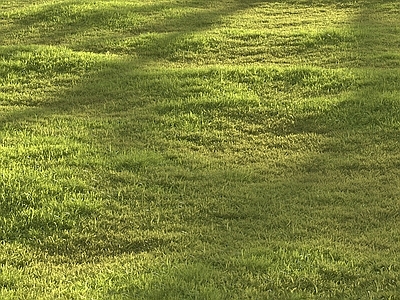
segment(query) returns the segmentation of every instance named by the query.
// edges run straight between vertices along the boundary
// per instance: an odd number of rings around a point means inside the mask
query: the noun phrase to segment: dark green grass
[[[277,3],[266,1],[85,1],[10,1],[0,4],[0,285],[3,299],[399,299],[399,216],[400,182],[399,171],[400,79],[398,47],[400,6],[396,1],[288,1]]]

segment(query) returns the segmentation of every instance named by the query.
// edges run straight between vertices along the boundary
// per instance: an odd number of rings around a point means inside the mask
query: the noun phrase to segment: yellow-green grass
[[[399,299],[399,238],[400,170],[399,132],[400,118],[400,4],[396,1],[228,1],[185,0],[145,1],[102,0],[96,1],[20,1],[0,3],[0,288],[0,299]]]

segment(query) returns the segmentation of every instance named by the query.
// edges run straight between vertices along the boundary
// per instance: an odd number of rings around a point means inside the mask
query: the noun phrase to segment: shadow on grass
[[[343,136],[347,134],[365,135],[364,141],[373,140],[376,134],[388,134],[388,138],[391,139],[391,132],[399,130],[400,118],[400,105],[398,100],[400,93],[400,71],[399,67],[400,57],[394,54],[398,52],[399,34],[398,23],[399,13],[395,7],[396,1],[366,1],[358,17],[354,20],[353,29],[357,38],[357,43],[353,46],[357,59],[353,70],[356,80],[351,92],[340,97],[339,101],[321,112],[310,113],[308,117],[298,118],[295,125],[289,132],[296,133],[304,132],[330,134],[338,133]]]
[[[83,155],[98,155],[104,163],[96,162],[92,165],[80,165],[76,161],[77,178],[85,172],[94,176],[113,176],[114,155],[127,149],[106,150],[123,145],[123,139],[129,138],[131,143],[143,144],[148,129],[154,130],[151,109],[153,104],[143,98],[137,88],[154,93],[154,89],[166,93],[164,87],[157,86],[156,73],[151,79],[156,81],[138,87],[137,81],[143,82],[144,73],[131,71],[145,69],[145,63],[168,54],[158,49],[175,43],[181,36],[208,28],[225,16],[257,2],[251,1],[234,1],[225,7],[220,5],[215,8],[208,2],[195,1],[173,5],[155,4],[136,7],[115,6],[102,8],[92,8],[85,12],[81,7],[81,2],[67,1],[68,3],[31,6],[20,15],[11,13],[14,19],[11,25],[0,31],[4,40],[18,36],[31,46],[2,46],[3,67],[1,72],[8,76],[2,96],[11,92],[13,96],[2,100],[4,105],[1,117],[1,128],[10,135],[20,130],[24,132],[33,131],[23,139],[28,145],[24,151],[29,155],[32,150],[40,153],[36,158],[23,158],[19,155],[21,173],[39,177],[20,189],[17,195],[11,186],[15,183],[21,183],[11,165],[7,168],[11,178],[7,184],[8,191],[3,189],[4,201],[13,207],[12,211],[3,212],[4,226],[11,224],[2,234],[2,240],[22,242],[50,255],[66,257],[73,261],[81,262],[124,253],[136,253],[166,247],[175,239],[174,234],[151,234],[153,216],[150,211],[137,221],[129,219],[132,215],[122,213],[119,217],[107,215],[113,212],[110,203],[117,203],[118,199],[103,201],[104,193],[121,183],[112,178],[104,180],[106,187],[97,186],[94,180],[88,179],[94,186],[84,185],[78,192],[76,185],[71,192],[51,178],[61,176],[63,171],[56,168],[53,176],[45,166],[53,163],[50,155],[47,159],[41,154],[48,145],[41,145],[49,139],[54,142],[58,136],[71,143],[76,142],[65,127],[56,133],[44,133],[36,140],[38,122],[59,122],[70,127],[69,118],[76,117],[90,138],[78,141],[83,151],[95,145],[96,150]],[[62,45],[66,40],[96,30],[114,31],[132,35],[151,32],[153,36],[135,49],[136,59],[119,59],[112,55],[99,57],[84,50],[76,54],[66,48],[60,49],[53,45]],[[152,17],[132,29],[127,23],[133,21],[135,16],[143,16],[158,12],[159,18]],[[89,201],[78,207],[73,203],[76,193]],[[37,182],[43,184],[48,180],[54,181],[57,192],[48,186],[35,187]],[[152,202],[151,192],[145,198],[144,206],[136,209],[143,210]],[[194,13],[184,11],[187,4],[198,8]],[[90,44],[96,42],[85,36],[85,43]],[[38,172],[34,169],[43,164],[43,172]],[[143,230],[126,229],[127,224]],[[120,123],[124,124],[108,127],[106,123]],[[67,153],[62,157],[71,159],[74,154]],[[88,49],[95,52],[107,52],[103,49]],[[60,168],[68,167],[64,162],[59,161]],[[167,90],[173,93],[173,84]],[[172,45],[168,51],[176,51]],[[139,223],[148,220],[149,225]],[[81,54],[88,57],[78,59]],[[35,84],[39,95],[35,95]],[[114,116],[123,114],[121,119]],[[178,15],[168,15],[172,11]],[[28,102],[37,98],[38,102]],[[25,33],[30,37],[24,40]],[[25,31],[27,27],[32,35]],[[34,106],[26,108],[26,104]],[[47,201],[54,202],[50,206]]]
[[[171,53],[165,52],[177,50],[170,46],[181,37],[187,34],[198,32],[216,25],[223,17],[255,4],[259,2],[250,0],[251,1],[230,1],[219,3],[212,3],[208,1],[191,1],[164,3],[148,3],[144,4],[136,3],[118,2],[110,4],[106,2],[95,5],[89,2],[65,1],[61,3],[40,5],[31,5],[25,10],[20,13],[10,13],[12,22],[1,31],[4,44],[16,37],[25,44],[52,45],[66,45],[78,50],[100,53],[108,52],[132,54],[151,59],[163,57]],[[125,47],[114,45],[125,40]]]
[[[302,174],[298,177],[304,188],[310,191],[307,196],[309,200],[297,200],[303,203],[306,210],[305,218],[320,215],[320,220],[325,220],[324,224],[320,224],[320,234],[324,236],[324,227],[333,228],[329,232],[329,238],[339,240],[347,235],[351,238],[346,243],[355,248],[359,247],[381,255],[387,251],[395,252],[399,247],[398,241],[393,241],[391,229],[398,220],[398,199],[400,192],[398,188],[399,167],[400,93],[400,80],[399,57],[394,54],[398,51],[399,33],[398,21],[400,16],[395,2],[368,1],[353,24],[355,33],[358,37],[358,42],[354,47],[358,61],[353,71],[357,79],[357,83],[350,91],[339,96],[336,101],[323,109],[319,108],[298,114],[294,119],[293,125],[288,127],[287,134],[297,135],[308,134],[320,136],[323,140],[317,153],[312,153],[297,165]]]
[[[147,251],[170,246],[180,234],[135,236],[139,231],[130,231],[123,227],[124,222],[140,228],[140,222],[130,222],[128,213],[115,222],[105,213],[113,210],[100,199],[104,193],[109,197],[115,197],[109,190],[117,190],[121,184],[137,180],[137,187],[148,174],[139,174],[137,178],[124,177],[124,170],[118,170],[114,164],[119,152],[128,151],[132,144],[145,148],[163,148],[153,139],[173,137],[170,133],[157,132],[166,124],[160,125],[156,122],[165,122],[165,115],[177,113],[178,117],[183,111],[190,118],[187,123],[193,122],[193,114],[201,115],[211,122],[215,116],[212,112],[228,109],[228,114],[219,117],[261,125],[280,118],[275,115],[282,107],[264,111],[254,111],[254,115],[243,116],[237,108],[254,108],[257,103],[247,98],[248,92],[241,98],[231,94],[239,84],[252,86],[240,78],[240,74],[226,73],[234,86],[231,90],[218,71],[194,71],[190,73],[152,71],[146,67],[153,61],[174,56],[175,51],[180,51],[179,39],[185,35],[208,29],[220,21],[221,17],[236,13],[242,9],[263,2],[251,1],[232,1],[225,7],[219,3],[214,9],[208,1],[193,1],[188,4],[197,7],[199,11],[189,12],[185,10],[187,3],[182,2],[175,5],[155,4],[132,7],[119,6],[92,8],[86,12],[80,9],[81,2],[69,1],[67,6],[59,4],[51,4],[32,9],[15,21],[4,36],[18,35],[24,27],[32,28],[33,35],[26,41],[40,45],[68,45],[68,40],[80,35],[84,36],[85,44],[71,45],[84,52],[106,53],[112,48],[94,47],[89,45],[101,45],[98,35],[89,36],[98,29],[106,32],[107,38],[118,40],[119,33],[122,37],[144,34],[144,39],[120,52],[127,53],[132,50],[137,57],[124,59],[111,55],[98,57],[93,53],[93,62],[86,68],[79,69],[79,59],[74,63],[66,64],[62,58],[46,68],[45,56],[34,57],[41,46],[34,46],[26,51],[33,53],[33,58],[27,54],[26,60],[31,69],[11,65],[10,69],[20,76],[24,72],[34,77],[43,72],[49,74],[43,80],[53,83],[53,75],[76,73],[76,78],[66,80],[61,76],[63,91],[51,94],[48,101],[31,108],[5,112],[2,121],[3,128],[21,128],[20,122],[25,122],[25,127],[34,126],[35,120],[76,118],[82,126],[77,128],[86,132],[81,142],[83,146],[95,145],[94,153],[88,151],[86,155],[97,155],[104,163],[97,162],[92,166],[77,164],[77,172],[84,170],[95,176],[100,171],[105,187],[97,186],[92,179],[90,189],[99,192],[93,199],[99,205],[85,214],[78,210],[65,211],[69,224],[57,223],[57,215],[51,216],[49,220],[36,219],[30,226],[16,225],[21,236],[14,236],[16,240],[27,238],[31,246],[53,255],[61,255],[79,261],[83,255],[84,259]],[[397,102],[399,72],[381,70],[383,76],[371,75],[372,80],[353,93],[352,98],[346,99],[322,112],[317,111],[309,116],[282,116],[285,127],[280,129],[281,122],[268,129],[272,134],[284,136],[305,133],[332,135],[331,143],[324,145],[329,156],[335,148],[345,153],[347,143],[354,145],[354,139],[342,137],[357,135],[356,140],[363,150],[373,145],[380,127],[388,128],[382,134],[392,133],[390,138],[396,141],[393,124],[399,123],[399,106]],[[277,86],[271,87],[286,89],[288,85],[304,89],[303,78],[315,76],[312,69],[301,68],[292,72],[278,72],[275,79]],[[200,95],[206,87],[206,96],[221,97],[212,103],[159,104],[163,100]],[[144,16],[153,12],[162,13],[132,28],[128,25],[138,16]],[[314,159],[308,173],[323,169],[325,160]],[[179,85],[197,72],[195,80],[189,86]],[[346,90],[352,82],[345,78],[338,91]],[[145,197],[146,206],[157,194],[150,192]],[[360,28],[368,30],[372,25],[361,20]],[[320,91],[321,95],[336,87],[327,85]],[[51,30],[40,32],[44,24],[52,24]],[[20,205],[22,211],[33,204],[29,201]],[[208,80],[207,87],[197,81]],[[355,146],[350,153],[355,154],[359,149]],[[144,227],[143,231],[151,231],[154,227]],[[130,192],[142,192],[141,187]],[[189,141],[193,136],[188,135],[184,137]],[[100,223],[96,225],[93,220],[98,218]],[[374,45],[373,41],[361,45]],[[146,215],[141,221],[152,218]],[[363,140],[369,140],[368,145],[363,144]],[[382,143],[389,137],[382,136]],[[110,201],[119,202],[118,197]],[[366,75],[376,72],[369,70]]]

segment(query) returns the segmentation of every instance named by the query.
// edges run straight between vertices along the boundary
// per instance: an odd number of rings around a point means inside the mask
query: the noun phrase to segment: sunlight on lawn
[[[396,299],[398,293],[398,209],[400,196],[398,163],[399,97],[399,7],[395,1],[344,2],[340,1],[289,1],[278,3],[263,1],[112,1],[10,1],[0,4],[0,146],[1,299],[265,299],[312,299],[375,298]]]

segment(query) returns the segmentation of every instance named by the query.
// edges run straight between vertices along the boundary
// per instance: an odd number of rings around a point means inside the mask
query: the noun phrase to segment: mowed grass
[[[0,299],[399,299],[400,140],[400,4],[396,1],[248,1],[168,0],[162,1],[86,0],[22,1],[4,1],[0,5]]]

